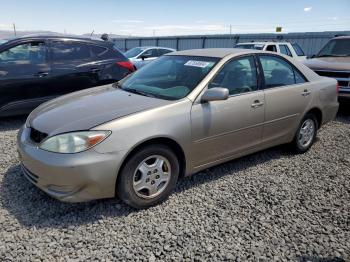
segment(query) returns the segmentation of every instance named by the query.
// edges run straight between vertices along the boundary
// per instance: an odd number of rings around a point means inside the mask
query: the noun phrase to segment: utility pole
[[[155,32],[156,32],[154,28],[153,33],[153,38],[155,36]]]
[[[13,23],[13,27],[15,38],[17,36],[15,23]]]
[[[232,24],[230,24],[230,43],[232,43]]]

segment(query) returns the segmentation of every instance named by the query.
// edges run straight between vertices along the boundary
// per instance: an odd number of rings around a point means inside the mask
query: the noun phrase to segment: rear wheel
[[[313,144],[316,138],[318,126],[318,123],[316,118],[313,114],[307,113],[301,122],[301,123],[297,131],[293,141],[292,144],[293,147],[295,152],[299,153],[303,153],[309,150]]]
[[[128,159],[123,168],[118,178],[117,185],[117,193],[124,202],[136,208],[146,208],[161,202],[167,198],[175,188],[179,173],[179,163],[177,157],[169,147],[162,145],[150,145],[139,150]]]

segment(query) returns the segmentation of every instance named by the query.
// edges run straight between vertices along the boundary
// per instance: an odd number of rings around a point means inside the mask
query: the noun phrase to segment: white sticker
[[[192,66],[197,67],[204,68],[210,65],[211,64],[210,62],[200,61],[190,60],[183,65],[188,66]]]

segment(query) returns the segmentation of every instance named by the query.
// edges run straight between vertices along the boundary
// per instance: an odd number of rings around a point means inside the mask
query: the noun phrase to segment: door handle
[[[45,77],[50,73],[46,72],[39,72],[33,75],[36,77],[42,78]]]
[[[253,108],[257,108],[264,105],[264,103],[259,101],[260,100],[255,100],[253,104],[250,106]]]
[[[91,71],[89,72],[96,73],[97,73],[101,70],[98,68],[93,68],[89,70]]]
[[[306,89],[302,92],[302,96],[307,96],[311,94],[311,92]]]

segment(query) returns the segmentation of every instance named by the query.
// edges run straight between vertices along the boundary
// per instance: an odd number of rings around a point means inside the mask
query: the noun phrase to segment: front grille
[[[319,75],[322,76],[334,78],[338,81],[340,87],[343,88],[350,88],[350,71],[329,71],[318,70],[314,71]]]
[[[38,180],[39,177],[35,175],[31,172],[25,167],[23,166],[25,165],[21,165],[24,176],[31,182],[35,184],[39,181]]]
[[[30,132],[30,136],[31,140],[35,142],[35,143],[39,143],[43,140],[48,136],[48,134],[41,132],[33,128],[31,128]]]

